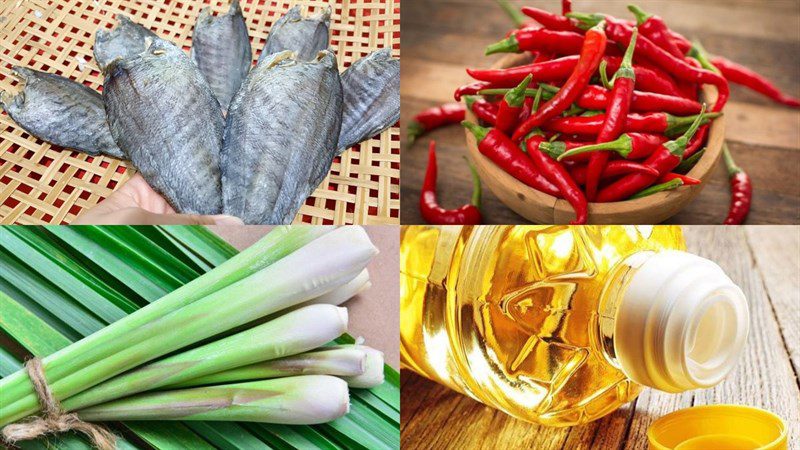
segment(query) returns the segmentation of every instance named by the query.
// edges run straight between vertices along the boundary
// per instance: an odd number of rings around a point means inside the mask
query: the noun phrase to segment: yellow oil
[[[556,426],[570,426],[597,419],[637,397],[640,386],[626,378],[615,363],[613,351],[613,320],[618,291],[623,288],[630,269],[623,262],[627,256],[640,251],[685,250],[684,237],[677,226],[404,226],[401,233],[401,359],[404,367],[521,419]]]

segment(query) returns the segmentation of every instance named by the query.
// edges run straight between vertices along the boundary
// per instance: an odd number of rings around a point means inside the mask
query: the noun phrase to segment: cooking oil
[[[670,226],[404,226],[401,233],[401,359],[404,367],[519,418],[548,425],[569,426],[597,419],[635,398],[645,385],[672,392],[716,385],[734,365],[748,331],[748,306],[742,293],[716,264],[686,252],[681,228]]]

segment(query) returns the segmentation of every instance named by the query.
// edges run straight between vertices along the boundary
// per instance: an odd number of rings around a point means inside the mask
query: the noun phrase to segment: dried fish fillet
[[[182,50],[169,42],[156,38],[144,53],[130,58],[114,60],[107,68],[104,87],[104,100],[112,136],[151,186],[163,195],[179,213],[218,214],[222,209],[219,159],[224,123],[221,109],[208,84],[198,68]]]
[[[107,66],[115,59],[120,58],[125,59],[133,57],[143,52],[146,48],[146,41],[158,38],[157,35],[150,30],[134,22],[126,16],[118,13],[116,17],[118,23],[111,31],[103,30],[98,30],[95,36],[94,53],[94,57],[100,69],[105,72]]]
[[[259,58],[259,62],[268,56],[287,50],[295,52],[298,61],[310,61],[316,58],[319,52],[327,49],[329,44],[329,31],[331,12],[331,7],[327,8],[318,14],[308,17],[303,17],[299,6],[294,6],[277,21],[273,24],[264,47]]]
[[[344,100],[342,127],[339,139],[339,153],[358,143],[378,134],[398,122],[400,114],[400,61],[391,57],[391,49],[387,48],[372,53],[353,63],[342,75],[342,81]]]
[[[196,23],[192,41],[191,56],[210,85],[223,110],[227,110],[230,101],[247,75],[252,63],[252,57],[250,43],[246,24],[238,0],[233,0],[227,14],[219,17],[212,16],[209,8],[205,8],[201,11]]]
[[[273,55],[263,60],[251,71],[232,101],[229,109],[221,158],[224,207],[225,213],[239,217],[249,224],[289,224],[303,203],[329,172],[336,151],[341,123],[342,101],[342,89],[335,57],[330,51],[322,51],[314,62],[297,61],[289,51]]]
[[[102,97],[99,93],[84,85],[57,75],[20,67],[13,67],[14,73],[23,83],[23,89],[14,96],[4,95],[0,98],[0,104],[14,121],[25,130],[38,138],[53,144],[82,151],[91,155],[105,154],[119,158],[126,157],[113,140],[106,119]]]

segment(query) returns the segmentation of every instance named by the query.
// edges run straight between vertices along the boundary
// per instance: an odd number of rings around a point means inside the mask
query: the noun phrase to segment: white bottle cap
[[[749,311],[747,301],[741,289],[713,262],[698,256],[680,251],[666,251],[657,253],[641,252],[628,257],[626,263],[638,268],[631,279],[617,312],[615,323],[614,347],[617,358],[624,373],[637,383],[668,392],[680,392],[693,389],[710,387],[720,382],[735,365],[743,349],[749,329]]]

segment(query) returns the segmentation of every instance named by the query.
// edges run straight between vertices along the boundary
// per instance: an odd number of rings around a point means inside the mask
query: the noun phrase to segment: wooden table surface
[[[502,38],[512,24],[492,0],[439,0],[435,2],[417,0],[404,3],[402,25],[403,66],[402,71],[402,123],[407,124],[417,112],[427,107],[452,100],[454,88],[470,81],[464,67],[488,67],[502,55],[483,57],[485,46]],[[641,0],[636,2],[647,11],[663,16],[669,25],[689,38],[698,37],[709,51],[757,69],[789,94],[800,95],[800,0]],[[800,111],[774,104],[770,100],[737,86],[732,86],[732,100],[725,109],[729,147],[738,163],[751,174],[755,190],[752,210],[747,223],[773,224],[800,222]],[[401,215],[403,224],[423,223],[417,205],[426,161],[428,139],[436,139],[438,144],[440,202],[446,207],[457,207],[469,201],[471,185],[469,172],[462,158],[467,153],[463,130],[456,126],[430,133],[410,148],[403,147],[401,186],[402,200]],[[728,180],[721,163],[702,192],[690,205],[668,222],[684,224],[720,224],[727,213],[729,201]],[[524,219],[505,206],[486,188],[483,212],[486,223],[526,223]],[[574,11],[599,11],[630,18],[626,8],[628,1],[608,1],[574,0]],[[524,2],[514,2],[556,11],[560,3],[555,0],[529,0]]]
[[[751,328],[744,355],[736,368],[722,383],[711,389],[692,391],[680,394],[668,394],[646,389],[636,401],[597,421],[583,426],[568,428],[548,428],[518,420],[405,370],[401,371],[401,444],[404,449],[520,448],[541,450],[552,449],[647,449],[646,433],[649,425],[656,419],[670,412],[695,405],[730,403],[751,405],[772,411],[783,418],[790,430],[789,449],[800,449],[800,386],[797,381],[800,370],[800,227],[774,226],[738,227],[686,226],[684,231],[689,251],[716,261],[743,290],[751,305]]]

